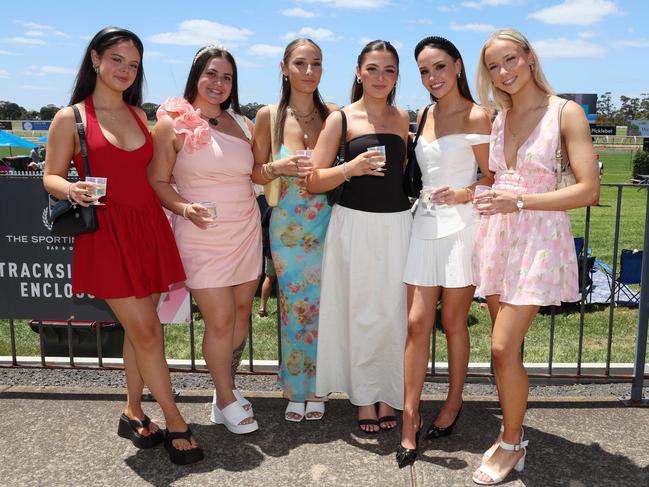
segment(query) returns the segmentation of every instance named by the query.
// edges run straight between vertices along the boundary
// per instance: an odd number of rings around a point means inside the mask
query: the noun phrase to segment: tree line
[[[619,104],[612,99],[611,92],[606,92],[598,96],[597,107],[597,124],[604,125],[628,125],[631,120],[644,120],[649,119],[649,93],[643,93],[638,97],[630,97],[623,95],[619,97]],[[46,105],[37,110],[28,110],[14,102],[0,101],[0,120],[51,120],[61,107],[51,104]],[[256,112],[264,105],[254,102],[241,105],[241,112],[250,119],[255,118]],[[154,121],[159,104],[147,102],[142,105],[148,119]],[[416,120],[416,112],[410,110],[411,120]]]

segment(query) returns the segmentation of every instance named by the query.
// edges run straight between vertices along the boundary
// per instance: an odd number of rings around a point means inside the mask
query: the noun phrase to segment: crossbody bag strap
[[[273,105],[268,105],[269,109],[270,119],[270,132],[271,148],[270,161],[275,161],[276,150],[275,131],[276,119],[277,113]]]
[[[414,141],[413,142],[413,147],[412,145],[413,151],[416,146],[419,138],[420,137],[424,127],[427,118],[427,114],[431,106],[432,105],[428,105],[424,110],[422,117],[418,126]]]
[[[340,111],[342,124],[341,129],[341,142],[339,147],[338,158],[341,162],[345,160],[346,143],[347,123],[345,112],[341,109]]]
[[[90,168],[88,159],[87,144],[85,131],[85,127],[78,107],[75,105],[71,105],[75,116],[77,133],[78,133],[82,158],[83,160],[85,177],[90,176]]]

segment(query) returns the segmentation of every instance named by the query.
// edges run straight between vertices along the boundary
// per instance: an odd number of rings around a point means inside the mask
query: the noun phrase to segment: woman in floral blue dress
[[[280,298],[282,358],[279,373],[279,379],[283,387],[285,398],[289,400],[285,413],[286,421],[320,420],[325,412],[323,398],[315,397],[315,379],[322,253],[331,210],[324,195],[311,194],[306,190],[304,178],[313,170],[309,158],[295,152],[314,148],[324,120],[332,107],[324,104],[317,89],[322,72],[322,52],[314,42],[308,39],[296,39],[286,47],[281,65],[282,84],[279,104],[263,107],[257,114],[253,146],[256,164],[252,175],[256,183],[265,184],[279,177],[281,186],[279,201],[272,214],[270,225],[271,250],[280,290]]]

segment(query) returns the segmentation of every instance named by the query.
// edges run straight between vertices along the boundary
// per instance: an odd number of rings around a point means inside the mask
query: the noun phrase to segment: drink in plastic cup
[[[90,189],[90,194],[96,195],[101,198],[106,195],[107,185],[107,178],[103,177],[86,177],[85,180],[87,182],[95,183],[95,187],[91,190]],[[92,204],[97,205],[101,205],[100,201],[96,201]]]
[[[476,185],[474,189],[474,198],[478,196],[480,194],[492,190],[492,187],[484,185]]]
[[[207,226],[212,227],[217,226],[216,222],[217,212],[216,207],[216,203],[214,202],[199,202],[199,204],[207,210],[209,218],[211,218],[212,222]]]
[[[385,146],[381,145],[383,146],[377,146],[369,147],[365,150],[368,151],[379,151],[380,153],[377,157],[382,157],[382,159],[375,162],[380,163],[385,163],[386,161],[386,155]],[[374,171],[378,171],[382,172],[387,170],[385,167],[377,167]]]
[[[303,150],[298,150],[296,151],[296,155],[306,158],[310,159],[312,156],[313,150],[309,149],[305,149]]]

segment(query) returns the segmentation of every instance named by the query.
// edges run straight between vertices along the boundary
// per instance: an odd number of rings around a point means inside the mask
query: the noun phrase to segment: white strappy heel
[[[526,440],[516,444],[510,444],[500,440],[499,447],[505,450],[517,452],[523,449],[523,455],[513,467],[516,471],[520,472],[524,470],[526,456],[527,452],[526,448],[529,442]],[[490,477],[491,481],[486,481],[479,479],[474,475],[472,477],[473,482],[480,485],[494,485],[503,481],[511,471],[511,469],[503,476],[497,474],[496,472],[486,465],[482,464],[478,469],[478,471],[483,473]]]
[[[498,447],[498,442],[496,442],[488,449],[484,452],[482,460],[484,462],[490,458],[492,458],[491,457]],[[524,439],[524,430],[523,426],[521,426],[521,430],[520,441],[522,442]],[[501,424],[500,429],[500,434],[504,433],[504,425]]]

